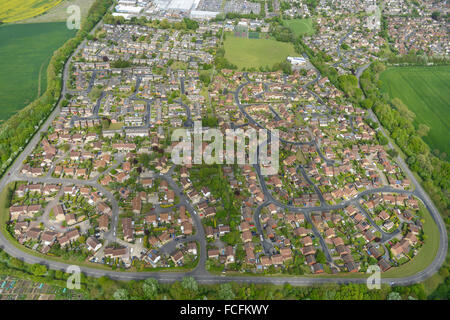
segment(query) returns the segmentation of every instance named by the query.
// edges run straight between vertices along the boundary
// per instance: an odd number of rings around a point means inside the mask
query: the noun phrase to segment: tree
[[[150,166],[151,158],[149,154],[147,153],[143,153],[138,156],[138,160],[141,165],[147,168],[151,167]]]
[[[193,293],[197,293],[198,289],[198,284],[196,280],[192,277],[184,277],[182,280],[181,284],[182,288],[189,291]]]
[[[11,265],[15,268],[19,269],[23,269],[24,267],[24,263],[23,261],[18,259],[14,257],[13,256],[10,260]]]
[[[222,300],[233,300],[235,299],[235,295],[232,289],[232,287],[230,283],[222,283],[224,284],[220,284],[218,291],[218,298]]]
[[[408,107],[404,104],[402,100],[398,98],[395,98],[391,100],[392,105],[396,108],[402,117],[404,117],[410,121],[413,121],[415,117],[415,113],[408,109]]]
[[[114,68],[127,68],[131,66],[131,62],[125,60],[119,59],[115,61],[110,65]]]
[[[379,141],[380,145],[387,145],[388,143],[388,139],[380,132],[382,131],[378,131],[377,133],[377,137]]]
[[[145,297],[145,298],[150,299],[154,299],[158,293],[159,288],[159,284],[157,280],[153,278],[149,278],[145,280],[143,284],[143,289]]]
[[[388,294],[387,300],[402,300],[401,295],[397,292],[391,292],[390,294],[389,292],[389,296]]]
[[[127,290],[123,288],[119,289],[118,289],[114,292],[113,296],[115,300],[129,300],[129,294]]]
[[[423,124],[419,124],[419,126],[417,130],[417,134],[421,137],[423,137],[427,135],[430,129],[427,125]]]
[[[316,259],[318,263],[326,263],[326,259],[325,255],[323,251],[318,250],[316,253]]]
[[[33,264],[31,267],[31,271],[34,275],[38,276],[42,276],[46,274],[47,272],[47,267],[45,265],[37,264]]]
[[[102,128],[103,130],[107,130],[110,126],[111,124],[111,120],[108,118],[103,118],[101,121]]]
[[[431,16],[433,20],[439,20],[441,13],[438,11],[433,11]]]

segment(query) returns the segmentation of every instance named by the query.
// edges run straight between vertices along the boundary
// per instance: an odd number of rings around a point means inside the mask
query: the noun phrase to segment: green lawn
[[[416,114],[415,125],[422,123],[431,128],[428,135],[424,137],[424,141],[430,146],[432,150],[436,148],[447,154],[449,160],[450,149],[450,66],[443,66],[427,67],[415,66],[413,67],[405,67],[389,68],[381,74],[380,79],[382,83],[381,87],[384,92],[388,93],[391,98],[399,98]]]
[[[305,35],[305,34],[310,35],[315,33],[315,32],[311,18],[308,18],[304,19],[299,19],[283,20],[284,26],[289,27],[296,36]]]
[[[17,111],[21,109],[31,102],[37,97],[40,77],[41,94],[46,90],[46,70],[53,52],[65,43],[65,41],[75,35],[75,30],[68,30],[65,23],[41,23],[39,24],[25,24],[7,25],[0,27],[0,121],[6,120],[10,117]]]
[[[225,54],[225,58],[230,62],[234,64],[240,69],[253,67],[256,68],[269,66],[270,68],[276,63],[282,62],[289,56],[298,56],[292,44],[281,42],[271,39],[251,39],[235,37],[232,33],[227,33],[225,43],[224,41]]]

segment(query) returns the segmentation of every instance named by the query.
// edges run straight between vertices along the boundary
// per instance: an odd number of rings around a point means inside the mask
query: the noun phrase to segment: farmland
[[[0,27],[0,68],[3,72],[0,72],[0,121],[8,119],[11,115],[24,107],[36,98],[40,87],[40,92],[43,93],[46,87],[46,70],[50,59],[54,51],[61,46],[64,42],[75,34],[75,30],[68,30],[64,23],[43,23],[41,24],[19,24],[7,25]]]
[[[55,22],[65,22],[69,14],[67,11],[69,7],[74,5],[80,7],[81,11],[81,15],[82,19],[86,17],[88,13],[90,7],[91,7],[95,0],[64,0],[61,4],[54,7],[49,10],[43,14],[24,20],[23,20],[18,23],[32,23]]]
[[[227,60],[241,69],[246,68],[272,67],[275,63],[284,62],[287,56],[296,55],[294,48],[290,43],[279,42],[272,39],[251,39],[236,37],[229,33],[228,32],[224,43],[225,57]]]
[[[284,26],[289,27],[296,36],[314,34],[315,31],[313,26],[312,19],[308,18],[304,19],[301,19],[283,20]]]
[[[15,22],[33,17],[42,14],[52,8],[59,4],[63,0],[0,0],[0,21],[7,23]]]
[[[430,130],[423,140],[433,149],[437,149],[447,154],[447,160],[450,153],[450,102],[448,98],[450,95],[450,66],[423,67],[415,66],[413,67],[406,67],[390,68],[381,74],[380,79],[382,83],[382,91],[387,93],[392,98],[400,98],[409,109],[414,112],[416,116],[414,121],[416,126],[423,124],[427,125]]]

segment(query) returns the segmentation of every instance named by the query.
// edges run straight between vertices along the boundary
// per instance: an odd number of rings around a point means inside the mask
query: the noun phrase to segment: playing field
[[[389,68],[381,74],[380,78],[382,82],[382,90],[388,93],[391,98],[397,97],[401,99],[416,115],[415,121],[416,125],[420,123],[427,125],[430,129],[427,136],[424,137],[424,141],[427,142],[432,150],[436,148],[450,156],[450,66],[421,67],[405,67]]]
[[[50,59],[54,51],[64,44],[64,42],[75,34],[75,30],[67,30],[65,23],[42,23],[38,24],[17,24],[7,25],[0,27],[0,121],[8,119],[11,115],[24,107],[36,98],[40,87],[40,93],[44,92],[46,88],[46,70]]]
[[[30,18],[41,14],[45,12],[55,6],[59,4],[62,0],[0,0],[0,21],[8,23],[22,20]]]
[[[253,67],[258,68],[262,66],[265,67],[271,67],[275,64],[286,60],[286,57],[298,55],[295,51],[293,46],[289,43],[280,42],[272,39],[251,39],[236,37],[231,33],[227,33],[225,43],[224,41],[225,54],[225,58],[230,62],[234,64],[240,69]]]
[[[283,22],[285,26],[291,28],[292,32],[297,36],[307,34],[307,35],[314,34],[315,32],[311,18],[307,18],[305,19],[299,19],[283,20]]]

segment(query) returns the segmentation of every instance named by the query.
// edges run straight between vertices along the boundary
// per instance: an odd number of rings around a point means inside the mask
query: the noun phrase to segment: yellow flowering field
[[[0,0],[0,21],[7,23],[14,22],[30,18],[41,14],[47,11],[62,2],[62,0]]]

